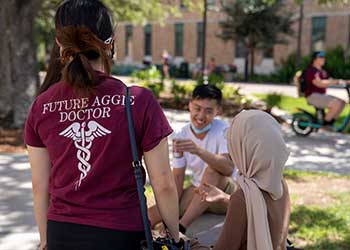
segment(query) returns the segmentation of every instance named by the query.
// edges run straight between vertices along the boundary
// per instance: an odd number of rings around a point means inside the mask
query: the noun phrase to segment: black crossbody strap
[[[147,244],[148,250],[153,250],[152,236],[149,222],[147,212],[147,208],[142,177],[142,172],[141,170],[142,166],[142,162],[138,159],[138,155],[135,137],[134,125],[131,110],[131,104],[130,89],[128,86],[126,89],[126,103],[125,101],[128,124],[128,127],[131,145],[133,160],[132,164],[133,164],[137,187],[142,216]]]

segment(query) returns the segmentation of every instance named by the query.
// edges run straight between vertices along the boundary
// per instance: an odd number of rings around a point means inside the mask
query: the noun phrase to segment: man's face
[[[323,67],[325,63],[325,57],[318,57],[316,58],[316,62],[319,66]]]
[[[202,129],[212,122],[214,118],[218,113],[218,105],[216,100],[210,99],[194,99],[189,102],[190,117],[191,121],[195,128],[200,129]]]

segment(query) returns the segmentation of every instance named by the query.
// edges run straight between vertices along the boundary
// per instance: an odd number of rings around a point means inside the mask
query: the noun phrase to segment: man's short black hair
[[[221,105],[222,99],[222,93],[220,89],[213,85],[208,84],[208,85],[201,84],[203,85],[198,85],[193,91],[192,96],[192,100],[197,99],[209,99],[216,100],[218,105]]]

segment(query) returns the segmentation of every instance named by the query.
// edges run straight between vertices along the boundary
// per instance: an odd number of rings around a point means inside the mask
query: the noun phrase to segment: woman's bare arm
[[[168,147],[167,138],[165,138],[152,150],[144,153],[144,155],[146,166],[150,180],[153,189],[159,212],[164,222],[167,226],[171,234],[176,241],[179,241],[179,212],[178,197],[176,187],[172,173],[170,168]]]
[[[34,207],[34,211],[35,215],[36,223],[38,227],[40,236],[40,249],[46,249],[46,237],[47,217],[47,213],[49,202],[49,196],[48,187],[51,164],[49,157],[48,151],[44,148],[27,146],[29,155],[29,159],[31,167],[32,177],[32,184]]]

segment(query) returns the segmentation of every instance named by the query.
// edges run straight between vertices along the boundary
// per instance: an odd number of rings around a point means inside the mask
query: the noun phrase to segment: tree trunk
[[[244,73],[244,80],[246,83],[249,79],[249,51],[246,47],[245,52],[245,58]]]
[[[41,0],[13,0],[11,1],[3,1],[0,8],[0,34],[2,34],[0,41],[0,69],[0,119],[2,126],[7,125],[11,127],[22,127],[26,118],[28,109],[34,97],[36,90],[36,85],[39,80],[38,76],[36,54],[36,46],[34,40],[34,31],[33,27],[35,17],[40,6]]]
[[[303,25],[304,13],[304,4],[303,0],[300,4],[299,11],[299,19],[298,26],[297,43],[296,60],[296,64],[297,68],[299,68],[301,63],[301,50],[302,32]]]
[[[254,73],[255,69],[254,71],[255,63],[255,48],[253,47],[251,47],[250,50],[251,61],[250,62],[250,75],[253,76],[255,72]]]

